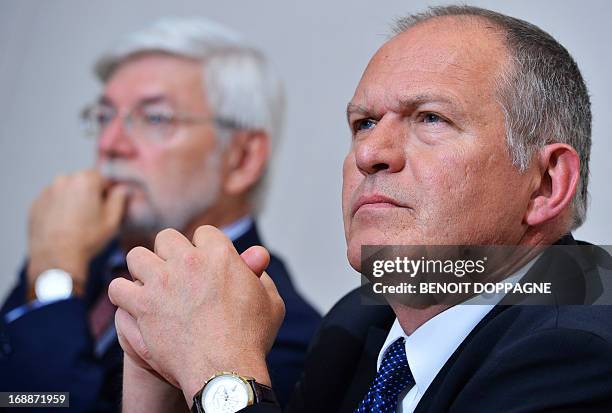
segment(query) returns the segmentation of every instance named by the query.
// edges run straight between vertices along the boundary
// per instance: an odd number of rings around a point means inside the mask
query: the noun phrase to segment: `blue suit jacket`
[[[4,315],[11,310],[25,304],[26,293],[25,270],[20,275],[19,282],[2,307],[0,321],[0,391],[70,391],[70,412],[118,412],[121,393],[122,351],[116,339],[102,354],[96,354],[88,323],[88,311],[105,289],[105,270],[108,259],[118,250],[117,244],[113,243],[90,263],[90,273],[84,297],[62,300],[30,311],[10,323],[4,323]],[[268,364],[276,393],[282,403],[286,402],[303,367],[307,346],[320,321],[320,315],[300,296],[291,283],[286,267],[279,258],[273,256],[267,269],[286,305],[286,316],[273,347],[268,357]],[[255,225],[233,243],[239,253],[254,245],[262,245]],[[15,411],[24,412],[28,410],[21,408]]]
[[[612,412],[612,305],[559,305],[563,303],[583,304],[593,302],[604,290],[600,290],[596,296],[590,296],[588,285],[594,285],[605,276],[594,269],[600,268],[612,269],[611,258],[605,251],[593,248],[594,255],[572,256],[564,253],[540,258],[525,276],[525,281],[559,281],[561,276],[563,287],[556,290],[549,305],[497,305],[483,318],[451,356],[429,386],[415,409],[415,413],[484,413],[553,412],[557,413]],[[286,413],[352,413],[366,394],[376,375],[378,356],[396,316],[390,306],[365,304],[363,298],[371,295],[371,286],[364,286],[346,295],[326,315],[309,349],[303,373],[290,401],[282,411]],[[240,410],[245,413],[280,413],[281,409],[271,405],[259,404]],[[571,236],[565,236],[557,244],[576,245]]]

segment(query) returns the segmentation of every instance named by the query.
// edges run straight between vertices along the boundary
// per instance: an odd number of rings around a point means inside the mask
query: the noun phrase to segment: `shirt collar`
[[[246,233],[253,224],[253,219],[249,214],[228,225],[220,228],[221,231],[233,242],[239,238]]]
[[[410,335],[406,335],[396,317],[378,357],[377,370],[379,369],[383,358],[387,350],[397,339],[404,337],[406,353],[409,367],[413,375],[419,393],[424,393],[444,365],[477,324],[484,318],[503,297],[503,294],[490,295],[474,297],[462,304],[453,306],[440,313],[422,325]],[[507,278],[504,282],[516,283],[524,276],[539,256],[525,265],[511,276]]]

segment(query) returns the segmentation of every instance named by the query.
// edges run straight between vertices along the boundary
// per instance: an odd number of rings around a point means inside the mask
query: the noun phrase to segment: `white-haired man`
[[[209,21],[172,19],[161,21],[142,31],[130,35],[112,51],[102,56],[94,67],[105,88],[98,101],[83,111],[84,122],[98,139],[96,168],[56,178],[40,195],[30,210],[29,259],[19,282],[2,309],[11,351],[1,359],[0,389],[20,391],[70,391],[70,405],[74,411],[114,411],[118,409],[122,356],[113,323],[114,309],[105,290],[113,278],[127,274],[125,252],[138,245],[153,247],[157,232],[172,226],[190,238],[198,226],[208,224],[220,228],[241,252],[261,243],[253,217],[261,199],[266,168],[281,127],[284,106],[282,86],[263,55],[228,29]],[[273,256],[269,269],[287,304],[288,318],[268,360],[276,382],[288,395],[300,372],[306,347],[320,317],[296,292],[281,261]]]

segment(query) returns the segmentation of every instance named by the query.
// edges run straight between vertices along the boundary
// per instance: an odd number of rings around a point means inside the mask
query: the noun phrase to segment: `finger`
[[[107,225],[113,229],[118,227],[124,214],[128,192],[126,188],[121,186],[115,186],[111,187],[107,196],[105,206],[106,214],[105,214]]]
[[[146,284],[147,280],[157,277],[163,270],[165,263],[161,258],[151,251],[143,247],[136,247],[129,251],[126,257],[127,266],[132,278]]]
[[[164,260],[167,260],[173,257],[180,257],[185,250],[193,247],[193,245],[183,234],[173,229],[169,228],[161,231],[157,234],[154,245],[154,250],[157,255]]]
[[[217,228],[213,226],[209,225],[204,225],[199,227],[198,227],[194,233],[193,240],[193,244],[197,247],[209,247],[207,246],[223,243],[232,244],[228,237],[221,231]]]
[[[261,276],[269,264],[270,260],[270,255],[268,251],[264,247],[260,246],[252,246],[245,251],[240,255],[243,260],[247,265],[258,277]]]
[[[121,277],[115,279],[109,284],[108,291],[109,297],[112,303],[118,307],[122,308],[132,315],[135,319],[139,317],[140,313],[138,309],[138,300],[140,299],[142,292],[142,288],[138,286],[133,282]]]
[[[265,290],[268,295],[274,302],[278,302],[280,300],[281,303],[284,303],[273,281],[269,275],[264,271],[259,278]]]
[[[285,315],[285,306],[284,302],[277,289],[273,281],[265,271],[264,271],[260,277],[260,280],[269,298],[273,305],[273,309],[276,313],[275,314],[277,323],[276,328],[280,328]]]
[[[126,311],[121,308],[118,308],[115,315],[115,323],[119,342],[123,350],[127,354],[139,365],[143,367],[149,366],[148,365],[145,360],[150,359],[150,352],[143,339],[135,319]]]
[[[155,369],[159,368],[153,359],[149,349],[145,342],[135,319],[123,309],[118,308],[115,315],[115,323],[119,344],[128,356],[124,360],[130,362],[154,375],[162,381],[166,381],[166,379],[158,373]]]
[[[105,184],[106,180],[103,176],[98,170],[94,168],[90,168],[76,173],[75,175],[79,175],[79,174],[85,177],[93,183],[97,185],[101,185]]]
[[[131,375],[134,374],[137,376],[142,377],[142,374],[155,376],[159,381],[163,383],[167,383],[173,386],[173,384],[168,382],[165,378],[156,371],[155,371],[153,367],[144,361],[140,360],[136,360],[130,355],[126,356],[128,357],[124,357],[124,383],[130,379],[126,379],[126,373]],[[180,394],[181,400],[183,400],[183,396],[181,392]],[[125,410],[125,406],[123,411],[132,411],[130,410]],[[133,380],[138,381],[138,377]]]
[[[84,188],[90,188],[101,196],[103,191],[103,188],[105,184],[105,180],[99,172],[93,169],[88,169],[81,171],[77,172],[70,176],[72,182]]]

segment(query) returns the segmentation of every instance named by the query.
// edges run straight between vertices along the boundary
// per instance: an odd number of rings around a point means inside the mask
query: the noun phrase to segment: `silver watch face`
[[[250,386],[239,377],[231,375],[222,375],[215,378],[208,382],[202,393],[202,407],[206,413],[234,413],[248,406],[250,401],[252,401],[252,391],[250,391]]]
[[[73,288],[72,277],[66,271],[59,269],[51,269],[45,271],[39,275],[35,282],[35,291],[38,301],[45,302],[63,299],[70,297]]]

